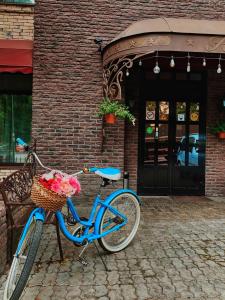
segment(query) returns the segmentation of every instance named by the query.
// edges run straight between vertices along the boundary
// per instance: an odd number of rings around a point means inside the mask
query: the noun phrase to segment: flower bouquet
[[[66,202],[66,197],[71,197],[71,196],[79,193],[81,189],[80,184],[77,178],[57,170],[52,170],[50,173],[46,173],[39,177],[34,177],[33,184],[31,192],[31,197],[33,201],[38,206],[48,210],[55,211],[61,209]]]

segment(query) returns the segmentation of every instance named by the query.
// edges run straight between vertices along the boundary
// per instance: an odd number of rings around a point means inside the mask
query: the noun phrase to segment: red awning
[[[27,74],[31,74],[32,72],[32,58],[33,42],[29,40],[0,40],[0,73],[4,72],[17,73],[17,72]]]

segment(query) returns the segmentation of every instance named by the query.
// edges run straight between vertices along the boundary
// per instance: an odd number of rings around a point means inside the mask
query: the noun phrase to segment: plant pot
[[[225,139],[225,132],[219,132],[218,134],[218,138],[221,139]]]
[[[116,116],[113,114],[107,114],[106,113],[105,118],[106,123],[110,124],[114,124],[116,121]]]

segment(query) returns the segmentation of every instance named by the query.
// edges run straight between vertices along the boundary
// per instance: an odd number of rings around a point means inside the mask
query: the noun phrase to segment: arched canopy
[[[103,50],[103,61],[104,71],[103,75],[104,81],[104,94],[110,98],[121,99],[121,90],[120,83],[122,80],[123,74],[123,70],[131,68],[133,65],[133,61],[156,51],[164,51],[202,53],[225,53],[225,21],[198,20],[188,19],[162,18],[158,18],[156,19],[148,19],[136,22],[132,24],[111,41]]]
[[[131,25],[110,42],[103,50],[103,64],[105,65],[114,59],[125,55],[140,54],[157,51],[181,51],[207,53],[225,53],[225,21],[198,20],[188,19],[162,18],[158,18],[156,19],[149,19],[136,22]]]

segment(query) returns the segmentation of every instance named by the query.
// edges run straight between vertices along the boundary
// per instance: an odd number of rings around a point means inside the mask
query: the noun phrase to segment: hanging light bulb
[[[175,63],[174,58],[175,57],[171,56],[170,65],[171,68],[174,68],[175,67]]]
[[[188,52],[188,57],[187,70],[188,74],[191,70],[190,59],[190,56]]]
[[[129,75],[129,70],[127,68],[126,73],[127,78],[130,74]]]
[[[206,68],[206,58],[204,56],[202,64],[204,68],[205,66]]]
[[[218,74],[221,74],[222,72],[221,64],[220,63],[221,59],[221,55],[220,54],[219,61],[217,71]]]
[[[191,70],[190,62],[188,62],[187,65],[187,72],[189,73]]]
[[[157,51],[156,58],[156,63],[154,69],[153,67],[153,71],[155,74],[159,74],[160,72],[160,68],[158,64],[158,53]]]
[[[142,60],[140,58],[139,63],[140,68],[142,65]]]
[[[220,63],[218,64],[217,73],[219,74],[223,73],[222,72],[221,64]]]
[[[158,64],[158,61],[156,61],[156,64],[153,70],[153,71],[155,74],[159,74],[160,72],[160,68]]]

